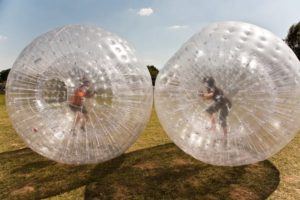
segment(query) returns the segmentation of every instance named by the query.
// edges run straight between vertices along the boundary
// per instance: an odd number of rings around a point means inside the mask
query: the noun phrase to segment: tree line
[[[291,26],[288,32],[287,36],[285,40],[288,45],[294,52],[300,61],[300,22],[297,23]]]
[[[4,93],[5,89],[5,86],[8,75],[10,71],[10,69],[8,69],[0,71],[0,93]]]

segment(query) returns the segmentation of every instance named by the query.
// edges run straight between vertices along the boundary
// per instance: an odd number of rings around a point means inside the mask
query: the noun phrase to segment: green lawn
[[[40,156],[29,149],[23,144],[12,127],[5,110],[4,96],[0,94],[0,199],[108,199],[240,199],[300,199],[300,138],[299,134],[288,146],[275,156],[270,159],[256,164],[237,167],[218,167],[206,164],[196,160],[185,154],[170,142],[159,123],[157,116],[154,111],[150,121],[138,140],[124,155],[102,164],[81,166],[70,166],[56,163]]]

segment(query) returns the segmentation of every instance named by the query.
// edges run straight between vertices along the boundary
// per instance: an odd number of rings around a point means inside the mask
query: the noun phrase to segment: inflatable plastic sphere
[[[30,148],[42,155],[59,162],[73,164],[97,163],[111,159],[121,154],[133,144],[145,126],[151,114],[153,95],[151,80],[148,70],[139,63],[132,48],[121,38],[100,28],[77,25],[71,25],[56,29],[40,36],[27,46],[16,60],[8,77],[6,98],[8,111],[14,127]]]
[[[226,165],[233,166],[254,163],[268,158],[284,147],[295,135],[300,128],[300,70],[300,63],[290,48],[279,38],[275,36],[270,32],[254,25],[240,22],[222,22],[209,25],[186,42],[180,49],[167,63],[157,77],[155,92],[155,104],[157,113],[162,124],[169,137],[185,152],[202,161],[216,165]]]

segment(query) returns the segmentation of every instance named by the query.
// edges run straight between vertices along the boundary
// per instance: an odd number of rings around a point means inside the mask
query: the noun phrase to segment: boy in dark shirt
[[[216,124],[215,113],[219,112],[219,122],[223,130],[224,135],[226,138],[227,134],[227,123],[226,119],[229,113],[229,109],[230,109],[232,105],[228,98],[225,97],[223,91],[217,87],[215,85],[215,80],[211,77],[205,77],[204,79],[203,77],[203,82],[208,90],[205,92],[200,94],[200,97],[201,95],[203,99],[209,100],[213,100],[215,102],[207,108],[206,111],[210,116],[211,122],[211,130],[215,130],[216,128]]]

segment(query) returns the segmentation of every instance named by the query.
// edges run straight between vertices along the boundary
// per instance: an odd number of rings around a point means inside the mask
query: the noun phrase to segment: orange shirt
[[[74,94],[72,98],[71,99],[71,104],[74,105],[78,106],[82,106],[84,98],[87,94],[87,92],[85,88],[84,87],[81,87],[77,88],[74,92]]]

